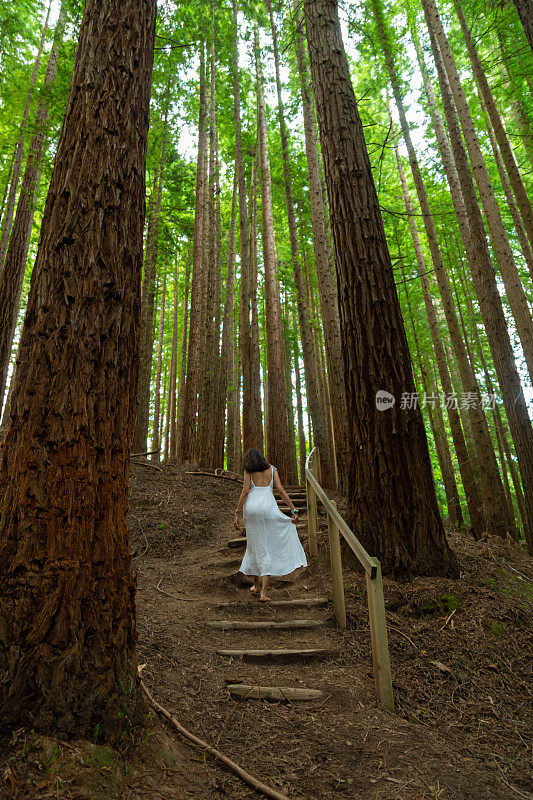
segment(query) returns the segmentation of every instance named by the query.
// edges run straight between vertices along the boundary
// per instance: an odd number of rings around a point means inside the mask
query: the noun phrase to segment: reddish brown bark
[[[156,9],[154,0],[132,2],[87,0],[72,80],[41,228],[41,235],[21,338],[18,370],[11,405],[11,422],[1,456],[0,494],[3,511],[0,526],[0,718],[4,727],[13,723],[60,735],[94,736],[95,726],[103,736],[120,736],[121,713],[133,725],[138,707],[134,584],[126,527],[127,493],[138,367],[143,224],[145,212],[145,170]]]
[[[188,249],[186,257],[185,291],[183,304],[182,321],[181,362],[180,362],[176,426],[171,430],[170,441],[170,455],[173,459],[177,457],[177,442],[181,441],[181,434],[185,412],[185,382],[187,367],[187,353],[188,331],[190,275],[190,252]],[[177,293],[175,293],[175,320],[173,334],[173,349],[175,335],[177,344]],[[176,378],[174,381],[173,391],[175,404],[176,386]],[[177,364],[177,354],[175,363]]]
[[[187,373],[185,381],[184,413],[181,437],[177,447],[179,458],[184,461],[193,461],[195,456],[197,399],[200,352],[200,335],[202,320],[203,251],[203,231],[206,175],[205,160],[207,142],[206,119],[207,105],[206,98],[205,47],[203,41],[200,53],[200,83],[198,139],[195,214],[193,242],[193,265],[191,289],[191,302],[187,364]]]
[[[266,409],[267,445],[267,459],[277,467],[282,482],[287,481],[290,469],[288,418],[283,362],[282,318],[279,285],[277,275],[277,263],[272,202],[272,192],[265,102],[263,88],[263,78],[260,59],[258,30],[256,25],[255,32],[255,52],[257,87],[258,137],[261,183],[262,225],[262,238],[265,279],[267,352],[267,367],[268,403]]]
[[[162,360],[165,307],[166,291],[166,273],[163,269],[160,304],[160,309],[158,335],[158,346],[156,368],[156,380],[154,396],[154,413],[151,449],[158,452],[160,446],[160,429],[161,394]],[[156,452],[154,455],[154,460],[160,461],[160,453]]]
[[[352,463],[348,477],[351,527],[369,551],[379,557],[386,572],[398,576],[421,574],[457,575],[457,562],[446,541],[437,503],[426,436],[419,409],[401,410],[399,402],[403,392],[415,393],[408,347],[375,187],[340,30],[337,3],[330,0],[305,0],[304,7],[311,68],[324,162],[336,259]],[[385,390],[399,400],[395,405],[382,412],[376,408],[376,394]]]

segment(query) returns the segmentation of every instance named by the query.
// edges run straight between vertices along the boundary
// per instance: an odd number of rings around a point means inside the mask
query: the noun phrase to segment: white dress
[[[272,466],[272,477],[269,485],[264,487],[254,486],[252,475],[250,490],[243,508],[243,517],[246,529],[247,547],[240,569],[243,574],[261,576],[269,575],[278,576],[286,575],[303,566],[307,566],[307,560],[295,526],[287,516],[280,511],[273,493],[274,469]]]

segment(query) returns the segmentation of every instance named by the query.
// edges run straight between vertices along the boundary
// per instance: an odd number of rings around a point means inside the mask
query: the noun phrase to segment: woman
[[[251,448],[244,455],[244,485],[235,514],[234,525],[237,530],[242,530],[240,519],[242,513],[246,530],[247,546],[240,570],[244,574],[253,576],[252,592],[260,594],[260,601],[265,602],[269,600],[266,594],[270,575],[286,575],[307,564],[305,553],[299,540],[295,526],[298,520],[298,512],[281,484],[276,468],[269,464],[260,451]],[[292,510],[291,520],[279,510],[273,492],[274,488],[279,492],[286,503]]]

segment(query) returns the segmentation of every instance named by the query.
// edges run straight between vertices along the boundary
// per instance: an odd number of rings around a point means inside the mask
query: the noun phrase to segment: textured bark
[[[304,7],[311,68],[325,169],[336,261],[352,461],[348,477],[350,522],[355,534],[370,552],[380,558],[384,572],[397,576],[420,574],[457,575],[457,562],[446,541],[437,503],[425,430],[419,408],[404,412],[397,404],[383,412],[376,408],[376,393],[383,389],[399,399],[403,392],[415,393],[408,346],[375,187],[340,30],[337,3],[330,0],[305,0]]]
[[[153,450],[158,451],[160,447],[160,429],[161,389],[162,358],[166,291],[166,273],[163,269],[160,305],[159,325],[158,332],[158,344],[156,368],[156,380],[154,396],[154,409],[153,430],[151,448]],[[160,453],[155,452],[154,460],[160,461]]]
[[[533,9],[530,0],[512,0],[515,6],[526,36],[532,50],[533,50]]]
[[[258,136],[260,163],[262,214],[262,237],[266,306],[267,366],[268,404],[266,408],[267,450],[269,462],[276,466],[282,482],[287,482],[290,469],[288,418],[283,362],[282,318],[279,286],[277,275],[277,261],[273,217],[271,175],[270,170],[266,113],[259,48],[259,33],[256,25],[255,32],[255,49],[257,92]]]
[[[530,245],[525,228],[514,198],[507,174],[505,170],[492,127],[489,120],[487,120],[487,130],[494,158],[498,171],[505,196],[514,224],[521,249],[532,280],[533,280],[533,251]]]
[[[58,53],[63,36],[66,19],[66,12],[63,4],[57,23],[44,81],[45,93],[38,106],[35,123],[35,134],[32,138],[13,225],[3,268],[0,272],[0,409],[3,401],[13,338],[20,305],[20,297],[29,250],[36,198],[41,174],[41,165],[44,149],[50,103],[50,94],[56,77]]]
[[[503,122],[492,93],[472,36],[459,1],[454,0],[454,4],[479,90],[493,129],[496,140],[500,149],[501,157],[505,166],[530,243],[533,247],[533,209],[517,165],[514,153],[507,135]]]
[[[168,381],[167,406],[167,433],[165,443],[164,457],[165,463],[169,458],[173,459],[176,458],[176,446],[177,442],[175,418],[176,400],[176,384],[177,380],[176,376],[177,364],[177,339],[178,297],[178,265],[176,260],[174,271],[173,304],[173,328],[170,365]]]
[[[292,348],[288,299],[287,294],[285,294],[284,301],[283,316],[284,314],[283,337],[284,377],[285,382],[287,409],[287,420],[289,436],[289,469],[287,479],[288,485],[296,485],[298,481],[298,471],[296,445],[296,432],[294,414],[293,394],[292,371]]]
[[[183,425],[177,450],[181,461],[193,461],[195,456],[197,399],[200,352],[200,332],[202,321],[203,250],[203,225],[206,175],[205,166],[205,156],[207,143],[206,120],[207,105],[206,99],[205,52],[204,42],[202,44],[200,54],[200,82],[198,142],[195,211],[193,242],[193,265],[191,289],[191,302],[187,364],[187,373],[185,383],[184,410]]]
[[[237,183],[235,178],[234,180],[230,225],[227,238],[227,265],[225,295],[222,328],[222,337],[219,364],[215,387],[215,401],[213,405],[213,423],[215,430],[214,463],[216,467],[224,468],[224,450],[226,407],[228,403],[228,388],[232,380],[233,368],[234,314],[235,286],[235,255],[236,233],[237,193]]]
[[[462,387],[475,401],[468,409],[468,416],[474,439],[477,456],[481,469],[476,471],[480,476],[485,520],[487,528],[491,533],[505,537],[507,531],[513,529],[514,524],[507,512],[507,505],[489,430],[481,405],[481,398],[476,378],[471,368],[461,332],[452,294],[448,275],[445,269],[434,223],[418,159],[414,148],[404,107],[400,84],[393,58],[391,44],[380,0],[373,0],[373,7],[392,88],[408,153],[411,170],[417,193],[436,278],[443,305],[443,310],[460,372]],[[466,476],[462,476],[468,481],[470,498],[468,510],[472,513],[475,495],[475,487]],[[475,535],[479,535],[482,521],[478,513],[471,520]],[[468,434],[465,429],[465,438],[468,443]]]
[[[333,463],[333,448],[329,423],[329,415],[325,415],[323,406],[320,400],[317,367],[313,347],[312,334],[309,324],[306,302],[305,282],[301,267],[298,236],[292,185],[292,176],[289,149],[288,133],[286,124],[280,76],[280,63],[276,27],[270,0],[264,0],[269,12],[273,45],[278,106],[278,116],[282,153],[284,188],[292,263],[295,286],[303,356],[306,373],[307,398],[321,460],[321,474],[323,485],[327,487],[335,486],[335,471]],[[288,382],[287,391],[292,386],[292,382]],[[292,410],[292,398],[288,411]],[[289,433],[292,440],[290,422]],[[286,373],[286,382],[290,377]]]
[[[11,233],[11,228],[14,216],[16,199],[22,166],[24,147],[24,136],[30,109],[31,100],[37,77],[45,41],[52,2],[50,0],[43,28],[36,58],[33,69],[29,87],[26,97],[26,102],[21,122],[19,136],[14,150],[11,180],[0,240],[0,270],[3,267],[5,260]]]
[[[303,408],[300,369],[300,358],[298,342],[298,329],[296,323],[295,315],[293,310],[292,319],[292,324],[294,340],[295,344],[294,349],[294,362],[295,384],[297,407],[298,441],[299,477],[301,485],[305,484],[305,469],[307,453],[306,448],[305,432],[303,421]]]
[[[338,490],[345,495],[349,460],[347,428],[347,412],[337,291],[333,258],[328,240],[321,178],[315,131],[315,126],[303,32],[303,17],[295,2],[295,11],[297,15],[297,31],[295,46],[302,101],[308,180],[309,186],[314,258],[318,282],[322,318],[324,327],[328,372],[328,382],[331,401],[331,413],[333,421],[334,447],[336,457]]]
[[[3,510],[0,526],[0,717],[5,727],[13,723],[60,736],[92,737],[97,726],[101,735],[121,737],[120,719],[123,714],[134,725],[138,707],[134,584],[126,526],[127,494],[138,368],[143,225],[145,212],[145,170],[156,9],[152,0],[129,4],[114,0],[87,0],[82,21],[73,75],[41,228],[41,234],[19,351],[19,363],[11,404],[11,422],[1,455],[0,494]]]
[[[431,287],[415,221],[413,207],[397,146],[395,142],[395,152],[405,205],[417,263],[418,273],[420,280],[432,343],[442,388],[445,395],[450,396],[453,392],[452,384],[448,368],[444,347],[441,339],[436,311],[432,299]],[[468,507],[472,532],[475,538],[479,539],[485,530],[485,522],[483,514],[483,506],[474,475],[474,466],[468,454],[458,410],[452,406],[447,409],[451,433]],[[451,511],[449,505],[450,516],[457,519],[457,502],[452,498],[453,505]],[[448,465],[446,461],[443,472],[449,485]],[[425,378],[422,363],[419,362],[423,381]],[[428,387],[424,386],[426,392]]]
[[[423,6],[427,22],[436,38],[450,86],[463,133],[474,176],[489,229],[494,250],[506,291],[508,301],[514,318],[531,379],[533,380],[533,322],[527,301],[490,179],[467,101],[449,42],[444,31],[435,0],[424,0]]]
[[[449,48],[437,10],[424,0],[424,9],[432,46],[450,138],[473,238],[477,245],[475,260],[470,263],[471,274],[490,348],[517,456],[524,487],[528,521],[524,528],[529,547],[533,552],[533,431],[514,357],[513,349],[485,236],[483,221],[479,207],[466,151],[461,136],[460,128],[440,50],[433,32],[434,28],[439,26],[442,44]],[[456,91],[462,91],[456,75]]]
[[[257,412],[257,392],[261,388],[255,386],[252,371],[253,352],[252,331],[250,322],[251,266],[250,244],[251,240],[248,221],[245,172],[244,167],[241,124],[238,40],[237,0],[232,1],[232,46],[233,50],[232,67],[234,102],[235,166],[237,175],[239,203],[240,257],[240,303],[239,326],[239,344],[242,367],[242,433],[244,450],[254,447],[259,449],[263,448],[263,434],[259,394],[259,416]]]
[[[258,162],[259,158],[258,154],[253,158],[249,208],[250,212],[249,235],[250,272],[249,281],[249,302],[251,310],[250,332],[251,346],[251,359],[250,368],[251,380],[250,401],[251,408],[249,409],[251,429],[253,433],[253,441],[260,442],[259,450],[263,444],[263,421],[261,391],[261,358],[258,301],[258,191],[257,181],[259,167]],[[266,379],[264,383],[266,389]],[[243,446],[243,451],[247,450]]]
[[[184,297],[182,315],[182,332],[180,366],[178,384],[177,417],[176,424],[171,433],[170,438],[170,455],[173,459],[177,458],[177,443],[181,440],[181,436],[185,411],[185,384],[187,369],[187,354],[188,332],[190,276],[190,252],[188,249],[186,260],[186,267]],[[177,296],[175,293],[175,324],[173,330],[173,349],[175,339],[177,347]],[[174,402],[175,404],[176,388],[176,380],[174,380],[173,392]],[[177,352],[176,350],[175,363],[177,366]]]

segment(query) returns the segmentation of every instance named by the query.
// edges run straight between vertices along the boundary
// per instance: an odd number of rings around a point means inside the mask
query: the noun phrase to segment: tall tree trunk
[[[435,0],[424,0],[423,5],[427,23],[436,39],[447,75],[462,129],[474,176],[489,229],[494,250],[506,291],[509,304],[514,318],[531,379],[533,382],[533,322],[524,291],[490,180],[474,124],[449,42],[444,31]]]
[[[151,449],[155,451],[159,451],[160,445],[160,435],[159,431],[160,423],[161,393],[161,384],[162,362],[163,343],[166,293],[166,272],[163,268],[161,292],[160,309],[158,337],[158,345],[156,369],[156,379],[155,390],[153,430]],[[156,452],[154,458],[156,461],[160,461],[160,453]]]
[[[306,443],[304,426],[303,421],[303,408],[301,384],[298,337],[298,329],[296,323],[295,315],[293,309],[292,316],[292,325],[294,340],[294,360],[295,386],[297,405],[298,439],[299,473],[300,484],[305,485],[306,447]]]
[[[48,23],[52,4],[52,0],[50,0],[47,11],[36,58],[33,69],[20,128],[19,136],[14,151],[10,186],[0,241],[0,271],[4,264],[9,242],[15,209],[16,199],[22,166],[24,147],[24,136],[30,109],[30,106],[39,68],[48,28]]]
[[[529,547],[533,552],[533,431],[515,362],[514,353],[485,236],[484,226],[465,148],[461,136],[459,124],[441,53],[434,34],[434,27],[439,27],[443,43],[444,32],[436,7],[423,0],[433,53],[437,69],[442,98],[455,161],[471,229],[476,245],[476,259],[470,263],[471,273],[499,384],[521,472],[527,506],[528,523],[524,528]],[[462,91],[456,75],[457,91]]]
[[[427,273],[427,269],[418,234],[411,200],[396,141],[394,146],[397,163],[417,265],[435,358],[444,395],[449,398],[454,394],[443,344],[441,339],[436,311],[432,299],[431,288]],[[449,422],[468,507],[472,532],[475,538],[479,539],[485,530],[485,521],[483,513],[483,506],[474,475],[474,466],[468,454],[458,409],[452,404],[446,403]],[[419,365],[424,380],[423,364]],[[456,504],[451,514],[456,517]]]
[[[501,117],[492,93],[472,36],[466,21],[464,13],[458,0],[454,0],[454,5],[469,55],[475,77],[482,99],[487,111],[500,151],[516,200],[531,245],[533,246],[533,209],[517,165],[516,160]]]
[[[20,298],[30,243],[35,207],[35,202],[40,180],[42,159],[44,150],[50,104],[50,95],[46,93],[39,103],[36,115],[35,126],[36,130],[31,142],[17,207],[15,218],[3,267],[0,273],[0,409],[2,405],[6,385],[7,374],[13,338],[20,305]],[[45,92],[51,92],[56,77],[58,53],[62,41],[66,20],[66,11],[63,3],[55,31],[53,44],[49,57],[44,82]]]
[[[262,420],[258,426],[257,413],[256,393],[261,387],[255,387],[252,372],[252,331],[250,320],[251,264],[245,173],[243,155],[240,100],[240,88],[238,42],[237,0],[232,1],[232,70],[234,102],[235,166],[237,175],[239,202],[240,255],[240,295],[239,340],[240,356],[242,364],[242,425],[243,447],[245,451],[252,447],[262,449],[263,445]]]
[[[236,228],[237,202],[237,179],[235,174],[234,179],[230,223],[227,239],[227,265],[225,295],[222,329],[222,336],[219,371],[216,384],[216,401],[214,405],[214,423],[217,427],[215,438],[215,464],[219,467],[224,467],[224,443],[226,408],[228,405],[228,428],[230,427],[229,418],[229,407],[230,399],[228,391],[233,379],[234,365],[233,343],[234,337],[235,266]]]
[[[533,9],[529,0],[512,0],[515,6],[526,36],[529,42],[531,48],[533,51]]]
[[[172,337],[170,366],[168,383],[167,406],[167,428],[168,432],[166,438],[164,457],[165,462],[169,459],[176,459],[177,434],[176,429],[176,413],[177,351],[178,287],[178,263],[176,259],[174,270],[173,303],[173,330]]]
[[[177,444],[181,441],[185,411],[185,385],[187,369],[187,356],[189,305],[190,270],[190,250],[187,250],[184,296],[182,315],[182,334],[179,379],[177,406],[177,418],[174,430],[176,435],[170,437],[170,454],[173,459],[177,459]],[[176,346],[177,344],[177,297],[175,294],[175,326]],[[175,399],[176,393],[176,381],[174,381],[174,386],[173,390]],[[174,346],[174,330],[173,332],[173,348]],[[176,366],[177,364],[177,352],[176,354]]]
[[[259,168],[259,155],[255,154],[253,158],[250,190],[249,257],[250,261],[249,286],[249,302],[251,309],[250,331],[251,351],[250,376],[251,380],[250,401],[251,407],[249,411],[251,428],[254,433],[255,446],[261,449],[263,445],[263,421],[261,391],[261,360],[258,303],[258,191],[257,181]],[[244,413],[244,399],[243,401],[243,415]]]
[[[509,67],[509,60],[510,56],[507,49],[503,32],[500,28],[497,32],[503,67],[508,80],[505,88],[510,88],[513,96],[511,106],[524,148],[531,165],[533,166],[533,131],[528,113],[526,108],[520,91],[517,86],[515,77]]]
[[[333,462],[333,449],[329,424],[329,417],[324,417],[324,410],[320,401],[317,369],[314,355],[312,337],[305,299],[306,295],[304,278],[302,274],[293,192],[288,137],[281,87],[278,41],[271,0],[264,0],[269,12],[274,54],[275,72],[277,90],[278,110],[282,155],[284,187],[292,262],[296,293],[303,357],[307,376],[308,404],[313,421],[317,445],[320,451],[322,480],[325,486],[330,487],[334,485],[335,473]]]
[[[284,363],[284,376],[286,393],[287,411],[287,419],[289,438],[289,469],[287,481],[290,485],[297,485],[298,481],[298,471],[296,445],[296,434],[294,414],[293,395],[292,368],[292,348],[288,299],[287,294],[285,294],[284,301],[283,349]]]
[[[333,259],[328,240],[323,198],[322,185],[315,132],[314,118],[303,32],[303,19],[301,11],[294,1],[294,7],[297,14],[297,30],[295,45],[302,101],[308,179],[309,187],[314,257],[318,283],[327,357],[329,390],[330,394],[337,467],[338,488],[341,493],[346,494],[346,477],[348,473],[349,455],[347,445],[348,418],[344,380],[338,300]]]
[[[200,56],[199,116],[195,211],[193,242],[193,265],[191,287],[191,302],[187,364],[187,373],[185,381],[184,413],[181,437],[177,448],[180,461],[193,461],[195,456],[197,399],[200,353],[200,334],[202,322],[203,249],[203,221],[206,190],[205,185],[206,181],[205,158],[207,143],[206,118],[207,112],[205,54],[205,46],[202,41]]]
[[[399,79],[394,62],[390,40],[380,0],[372,0],[384,55],[408,153],[411,170],[419,201],[436,278],[443,305],[444,313],[460,371],[462,388],[474,401],[469,404],[468,413],[476,446],[477,458],[481,467],[481,485],[486,526],[491,533],[504,537],[515,526],[507,513],[507,505],[489,430],[481,405],[481,398],[476,378],[470,366],[466,349],[463,341],[447,273],[445,269],[434,223],[420,167],[411,136],[405,112]],[[481,514],[475,514],[471,521],[475,535],[480,535]],[[471,491],[469,509],[471,513],[475,495],[475,487],[467,479]]]
[[[283,363],[282,319],[279,286],[277,275],[277,261],[273,219],[272,192],[263,80],[259,50],[259,32],[256,24],[254,34],[257,89],[258,137],[260,162],[262,214],[262,238],[265,279],[267,350],[267,364],[268,404],[266,414],[268,460],[277,467],[282,482],[287,481],[290,470],[288,418]]]
[[[355,534],[369,551],[381,559],[384,571],[397,577],[418,574],[458,575],[457,562],[447,543],[439,514],[426,435],[420,410],[402,411],[397,404],[380,411],[376,405],[382,391],[400,399],[403,392],[414,393],[415,389],[407,341],[369,159],[341,35],[337,4],[331,0],[305,0],[304,7],[312,76],[326,177],[336,259],[350,439],[353,456],[348,478],[350,522]]]
[[[139,354],[142,243],[145,206],[145,171],[156,10],[153,0],[133,2],[87,0],[67,105],[42,222],[41,234],[20,344],[19,366],[12,397],[11,422],[1,455],[0,494],[3,511],[0,527],[0,712],[3,725],[24,725],[59,736],[92,737],[96,726],[103,736],[121,738],[119,720],[127,703],[129,724],[135,724],[141,696],[137,689],[135,590],[126,526],[127,497]]]

